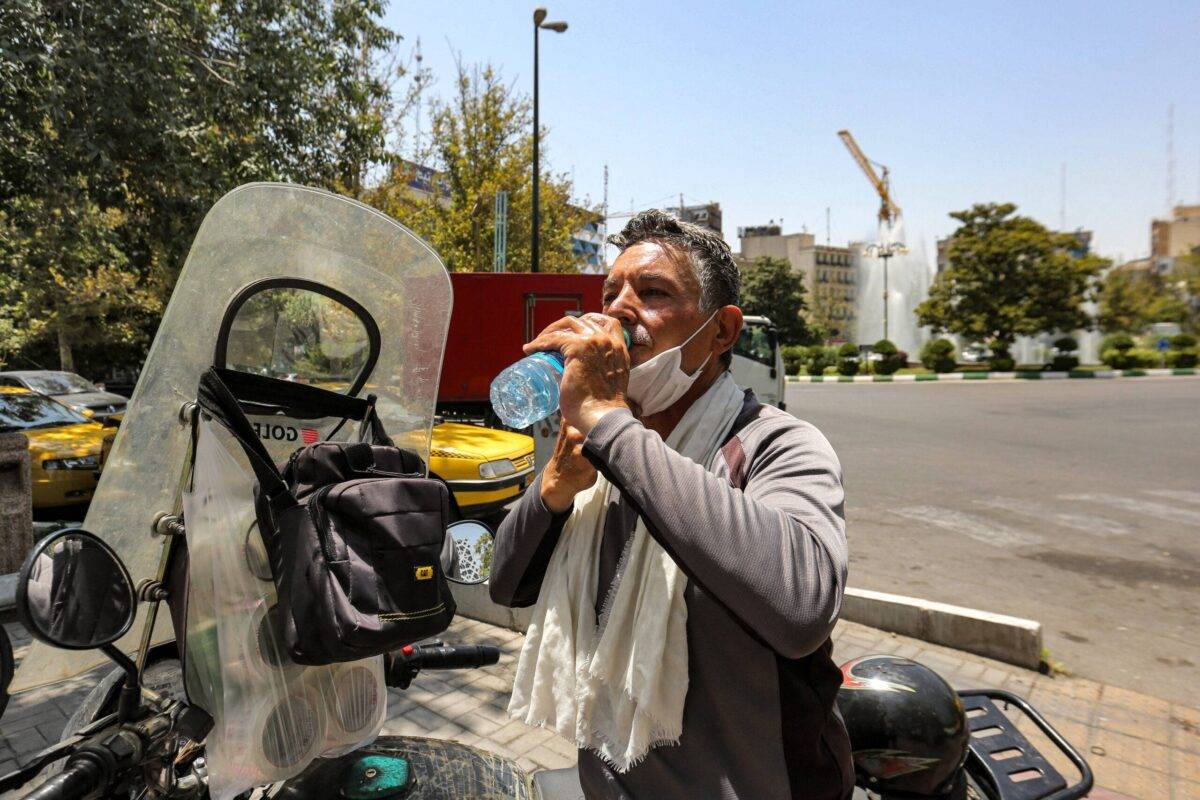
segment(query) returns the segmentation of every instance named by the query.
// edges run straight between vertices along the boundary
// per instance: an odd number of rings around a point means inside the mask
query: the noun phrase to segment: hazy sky
[[[786,233],[806,228],[825,241],[827,207],[831,207],[833,244],[869,237],[879,203],[835,133],[849,127],[868,156],[891,167],[895,198],[904,210],[910,242],[927,244],[954,229],[946,213],[981,201],[1010,201],[1052,228],[1060,224],[1060,165],[1066,164],[1066,226],[1095,230],[1094,247],[1105,256],[1131,258],[1148,253],[1150,218],[1165,215],[1167,200],[1167,107],[1175,103],[1176,202],[1200,202],[1200,3],[1010,2],[875,3],[579,2],[552,0],[549,18],[569,21],[566,34],[541,33],[541,115],[551,130],[545,150],[554,170],[574,173],[577,195],[601,202],[603,165],[610,170],[609,201],[612,212],[657,205],[719,201],[726,238],[737,248],[736,228],[782,219]],[[469,63],[490,61],[524,89],[532,87],[532,2],[393,2],[387,20],[411,44],[418,36],[441,93],[452,88],[453,48]]]

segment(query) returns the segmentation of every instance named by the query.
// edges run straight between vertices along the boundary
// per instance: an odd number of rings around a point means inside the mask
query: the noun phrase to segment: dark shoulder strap
[[[273,507],[289,499],[294,501],[276,466],[242,410],[238,401],[214,368],[210,368],[201,375],[198,391],[198,402],[201,410],[228,430],[245,452],[262,490]]]
[[[729,479],[732,486],[737,489],[744,490],[746,482],[746,465],[747,457],[741,440],[738,434],[752,421],[757,418],[763,407],[751,390],[746,390],[746,399],[743,408],[731,429],[721,449],[722,454],[729,470]]]

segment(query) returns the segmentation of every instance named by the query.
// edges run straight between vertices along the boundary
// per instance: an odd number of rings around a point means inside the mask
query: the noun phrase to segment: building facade
[[[1200,205],[1179,205],[1174,207],[1171,220],[1151,220],[1151,259],[1168,258],[1172,259],[1190,254],[1195,248],[1200,247]]]
[[[851,248],[816,244],[814,235],[809,233],[782,234],[781,227],[773,224],[739,228],[740,256],[743,263],[751,263],[758,258],[766,256],[787,260],[794,271],[804,276],[807,300],[812,316],[828,328],[828,334],[835,339],[852,339],[855,333],[857,300],[857,251]]]
[[[722,223],[722,214],[720,204],[716,202],[711,202],[706,204],[700,205],[664,208],[663,211],[681,220],[710,229],[723,236]]]

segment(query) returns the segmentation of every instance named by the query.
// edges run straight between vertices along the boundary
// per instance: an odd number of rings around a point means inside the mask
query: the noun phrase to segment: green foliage
[[[1050,369],[1054,371],[1064,371],[1068,372],[1075,369],[1079,366],[1079,358],[1072,354],[1060,354],[1054,356],[1050,365]]]
[[[805,290],[802,274],[793,270],[788,260],[763,256],[741,270],[741,307],[746,314],[767,316],[776,326],[780,341],[786,344],[813,344],[814,339],[805,316],[806,309]]]
[[[1108,262],[1090,254],[1077,257],[1070,252],[1079,246],[1072,235],[1053,233],[1033,219],[1015,214],[1016,205],[1006,204],[981,204],[950,214],[961,223],[949,241],[949,267],[936,278],[928,299],[917,307],[918,323],[988,343],[1000,364],[1010,360],[1008,354],[1017,335],[1030,335],[1049,330],[1068,330],[1090,327],[1091,321],[1082,304],[1090,298],[1092,280]]]
[[[802,368],[808,357],[808,348],[798,345],[788,345],[781,348],[781,354],[784,364],[786,374],[793,375],[799,375]]]
[[[1162,361],[1161,355],[1156,351],[1144,348],[1113,348],[1102,351],[1101,359],[1103,363],[1115,369],[1134,369],[1158,367]]]
[[[1101,340],[1100,350],[1103,353],[1111,349],[1123,352],[1132,349],[1136,344],[1133,338],[1128,333],[1122,332],[1118,332],[1105,337]]]
[[[1169,338],[1169,345],[1172,350],[1187,350],[1196,347],[1198,341],[1195,335],[1187,333],[1180,333]]]
[[[808,371],[810,375],[823,375],[827,368],[833,365],[837,362],[837,354],[834,348],[817,345],[809,348],[808,353]]]
[[[1187,305],[1172,281],[1152,270],[1135,270],[1120,268],[1108,271],[1100,288],[1098,322],[1101,329],[1108,333],[1122,331],[1141,332],[1151,324],[1159,322],[1178,322],[1183,320],[1187,313]]]
[[[882,339],[873,344],[873,351],[883,357],[878,360],[871,362],[873,371],[878,374],[887,375],[893,374],[906,365],[906,358],[890,340]]]
[[[947,373],[952,372],[956,369],[955,347],[951,340],[944,338],[938,338],[927,341],[922,347],[920,353],[920,362],[927,368],[939,373]]]
[[[848,342],[841,345],[837,350],[837,370],[840,375],[847,376],[852,376],[858,373],[860,368],[859,351],[856,345]]]
[[[1015,367],[1015,360],[1008,355],[1006,350],[1003,354],[995,353],[990,360],[989,367],[990,371],[1003,372],[1013,371]]]
[[[411,161],[398,162],[384,180],[367,194],[366,200],[400,221],[430,243],[452,271],[492,271],[494,259],[495,199],[499,191],[507,192],[507,229],[506,270],[515,272],[530,271],[532,260],[532,109],[530,99],[489,64],[468,68],[459,62],[453,98],[432,103],[432,134],[423,149],[415,154],[415,161],[438,171],[443,192],[416,193],[409,185],[417,170]],[[573,253],[572,234],[588,222],[592,212],[569,203],[573,189],[569,178],[545,170],[546,130],[542,130],[540,143],[543,171],[540,180],[539,268],[543,272],[577,272],[577,259]]]
[[[1196,368],[1199,357],[1197,351],[1197,349],[1172,349],[1165,353],[1165,366],[1175,368]]]
[[[100,347],[133,354],[145,348],[203,213],[225,192],[249,180],[284,180],[356,192],[371,166],[386,159],[384,121],[390,103],[392,74],[383,74],[373,65],[397,38],[381,24],[381,0],[279,0],[269,3],[132,0],[67,5],[36,0],[6,0],[0,17],[0,183],[0,262],[6,265],[0,296],[0,351],[27,351],[54,342],[62,365],[70,368],[75,346]]]
[[[1058,339],[1054,342],[1054,347],[1061,353],[1067,353],[1076,351],[1079,347],[1077,340],[1070,336],[1065,336]]]

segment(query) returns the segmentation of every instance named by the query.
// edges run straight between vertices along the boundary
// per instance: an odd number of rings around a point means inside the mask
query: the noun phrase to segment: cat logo
[[[432,565],[416,566],[415,573],[416,580],[423,581],[432,579],[434,576],[434,569]]]

